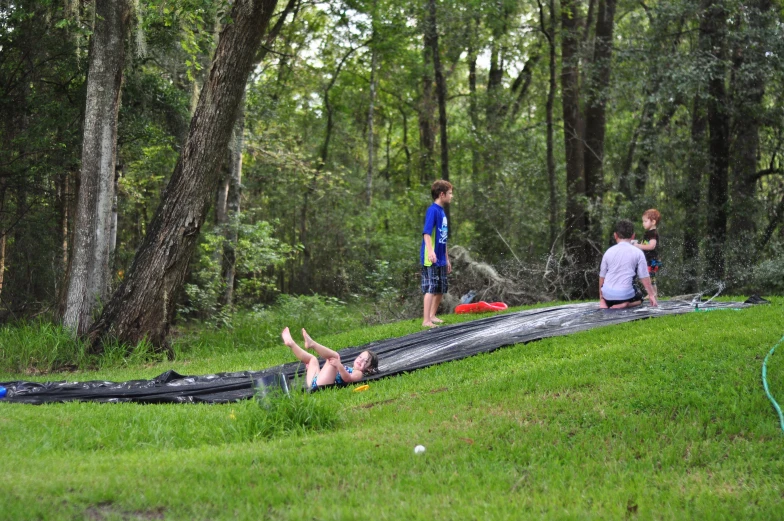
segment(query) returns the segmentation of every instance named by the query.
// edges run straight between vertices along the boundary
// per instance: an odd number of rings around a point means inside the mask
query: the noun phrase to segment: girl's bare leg
[[[326,362],[323,367],[318,374],[317,381],[317,385],[321,386],[335,383],[337,373],[337,369],[330,364]]]
[[[307,366],[306,382],[306,386],[310,386],[314,376],[319,375],[319,366],[318,359],[298,346],[291,336],[289,328],[287,326],[282,332],[281,336],[285,345],[289,347],[298,359]]]
[[[311,349],[317,352],[319,356],[320,356],[326,360],[332,358],[339,358],[339,355],[333,350],[314,341],[308,334],[303,327],[302,332],[305,342],[305,349]]]
[[[316,342],[308,335],[307,331],[303,327],[302,332],[305,342],[306,349],[312,349],[320,356],[326,360],[333,359],[338,359],[339,355],[333,350]],[[328,362],[323,366],[318,374],[317,383],[319,386],[332,384],[335,383],[336,377],[338,370]]]
[[[284,344],[290,348],[295,356],[302,362],[308,364],[310,360],[315,358],[313,355],[305,351],[296,344],[291,335],[290,331],[288,327],[287,327],[282,331],[281,336]],[[306,345],[307,348],[307,342]]]

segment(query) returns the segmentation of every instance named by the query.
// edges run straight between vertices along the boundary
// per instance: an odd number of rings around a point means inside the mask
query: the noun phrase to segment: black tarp
[[[607,325],[617,324],[641,319],[688,313],[695,311],[695,302],[686,300],[668,300],[653,308],[646,305],[624,310],[601,310],[596,303],[569,304],[500,314],[467,322],[427,330],[402,337],[380,341],[340,351],[342,361],[349,366],[363,350],[372,349],[379,355],[379,373],[366,379],[371,380],[413,371],[432,365],[493,351],[498,348],[554,336],[559,336]],[[168,371],[151,380],[136,380],[124,382],[91,381],[83,382],[36,382],[16,381],[0,383],[9,392],[1,402],[36,404],[71,401],[160,403],[224,403],[253,397],[259,382],[279,378],[274,375],[283,375],[291,388],[295,376],[304,372],[304,364],[294,362],[258,371],[248,371],[185,377],[173,371]],[[750,299],[747,303],[733,302],[711,302],[698,305],[702,311],[747,307],[757,302]]]

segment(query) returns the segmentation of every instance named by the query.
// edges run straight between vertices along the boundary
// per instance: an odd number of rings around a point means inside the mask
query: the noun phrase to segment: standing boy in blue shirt
[[[425,216],[420,256],[422,279],[421,287],[424,295],[423,316],[423,327],[432,327],[443,321],[435,316],[441,301],[444,293],[448,292],[448,283],[447,276],[452,270],[447,251],[448,225],[444,207],[451,202],[453,195],[453,187],[447,180],[436,180],[431,187],[431,194],[434,202],[428,209]]]

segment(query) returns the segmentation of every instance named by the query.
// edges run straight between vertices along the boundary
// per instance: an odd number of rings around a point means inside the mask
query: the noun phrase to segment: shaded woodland
[[[334,2],[295,0],[47,0],[0,1],[0,307],[3,321],[47,317],[91,337],[96,351],[107,334],[132,343],[146,336],[162,347],[176,318],[213,318],[274,303],[280,294],[313,294],[368,302],[402,316],[420,305],[418,256],[421,225],[432,181],[441,177],[456,185],[450,213],[450,245],[461,246],[461,259],[472,259],[469,283],[455,272],[455,288],[498,285],[523,301],[595,297],[598,264],[617,218],[639,219],[652,206],[662,211],[660,292],[665,296],[711,289],[721,281],[732,292],[784,292],[784,99],[784,5],[778,0],[625,1],[621,0],[345,0]]]

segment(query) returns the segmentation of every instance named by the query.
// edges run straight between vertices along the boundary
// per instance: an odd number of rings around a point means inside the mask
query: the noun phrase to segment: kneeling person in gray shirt
[[[619,309],[636,306],[642,304],[642,294],[633,287],[633,280],[636,275],[650,296],[650,306],[657,306],[649,276],[645,256],[641,250],[633,246],[631,242],[634,238],[634,231],[633,224],[627,220],[621,220],[616,224],[614,235],[616,244],[608,249],[602,258],[599,282],[600,308],[605,308]]]

